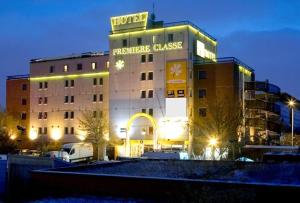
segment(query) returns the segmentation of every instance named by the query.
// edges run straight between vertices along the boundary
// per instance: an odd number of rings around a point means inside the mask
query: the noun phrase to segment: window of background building
[[[153,98],[153,90],[149,90],[148,93],[148,98]]]
[[[199,81],[201,79],[207,79],[207,72],[205,71],[198,71],[198,77]]]
[[[53,67],[55,66],[50,66],[49,71],[51,73],[53,73],[55,68]]]
[[[39,82],[39,89],[42,89],[43,87],[43,83],[41,82]]]
[[[64,65],[64,70],[63,68],[64,72],[68,72],[68,65]]]
[[[46,97],[44,97],[44,102],[42,103],[47,104],[48,104],[48,98]]]
[[[199,96],[198,94],[199,98],[206,98],[206,89],[199,89]]]
[[[41,97],[39,97],[38,102],[38,104],[42,104],[43,100],[43,98]]]
[[[205,108],[199,108],[199,116],[202,117],[206,117],[207,111],[207,109]]]
[[[69,81],[67,80],[65,80],[65,87],[68,87],[69,85]]]
[[[142,109],[141,111],[142,113],[146,113],[146,109]]]
[[[149,54],[148,57],[148,62],[153,62],[153,54]]]
[[[69,118],[69,114],[70,113],[66,112],[64,114],[64,119],[68,119]]]
[[[68,127],[65,127],[64,129],[64,133],[66,134],[70,134],[69,133]]]
[[[23,104],[21,105],[27,105],[27,100],[26,99],[22,99],[21,103]]]
[[[74,112],[72,112],[74,111],[70,112],[70,119],[74,119]]]
[[[100,78],[99,81],[99,85],[103,85],[103,78]]]
[[[127,47],[127,39],[123,39],[122,41],[122,45],[123,47]]]
[[[153,80],[153,72],[148,72],[148,80]]]
[[[40,112],[38,114],[38,119],[42,119],[43,118],[43,114],[44,113]]]
[[[27,90],[27,84],[22,84],[22,90],[25,91]]]
[[[146,55],[141,55],[141,63],[145,63],[146,61]]]
[[[92,62],[91,65],[92,70],[96,70],[97,68],[97,63],[96,62]]]
[[[69,99],[68,98],[70,97],[66,96],[64,98],[64,103],[68,103]]]
[[[140,38],[137,38],[137,45],[142,45],[142,38],[138,37]]]
[[[71,80],[71,82],[70,86],[73,87],[74,87],[75,81],[73,80]]]
[[[79,71],[83,69],[83,65],[80,63],[78,64],[77,65],[77,70],[79,70]]]
[[[144,91],[141,91],[141,98],[146,98],[146,91],[142,90]]]
[[[168,42],[173,42],[174,38],[173,40],[174,35],[172,34],[168,34]]]
[[[93,102],[96,102],[97,100],[97,95],[95,93],[93,96]]]
[[[47,119],[48,117],[48,113],[46,112],[44,112],[43,117],[43,119]]]
[[[48,87],[48,82],[44,82],[44,88],[47,89]]]
[[[71,101],[69,102],[74,103],[74,96],[71,96]]]
[[[151,108],[149,108],[149,113],[148,111],[149,115],[153,116],[153,109]]]
[[[26,120],[27,114],[23,112],[21,114],[21,120]]]
[[[74,127],[71,127],[70,130],[70,134],[72,134],[73,136],[74,132]]]
[[[97,78],[93,78],[93,84],[94,86],[97,85]]]
[[[99,97],[99,101],[102,102],[103,100],[103,94],[100,94]]]
[[[141,73],[141,79],[142,81],[146,80],[146,73],[142,72],[144,73]]]

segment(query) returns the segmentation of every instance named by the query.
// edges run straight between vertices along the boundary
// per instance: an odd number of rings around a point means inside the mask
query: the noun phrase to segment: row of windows
[[[42,104],[48,104],[48,98],[46,97],[39,97],[38,101],[39,102],[37,103],[41,105]]]
[[[73,80],[65,80],[65,82],[64,86],[67,87],[74,87],[75,85],[75,81]],[[103,85],[103,78],[96,79],[98,78],[93,78],[93,84],[94,86],[100,84],[98,85]],[[40,82],[39,85],[39,89],[47,89],[48,87],[48,82]]]
[[[173,42],[174,40],[174,35],[173,33],[169,33],[167,36],[167,42]],[[142,38],[141,37],[137,37],[139,38],[136,38],[136,44],[139,46],[143,44]],[[129,46],[128,41],[127,39],[123,39],[122,42],[122,46],[125,47]],[[157,43],[158,39],[158,36],[153,36],[153,43]]]
[[[48,82],[39,82],[39,89],[47,89],[48,87]]]
[[[41,135],[47,135],[48,131],[47,127],[41,128],[43,127],[39,127],[38,130],[38,134]],[[74,135],[74,127],[69,127],[71,128],[65,127],[64,130],[64,134],[69,134]]]
[[[98,84],[98,79],[97,78],[93,78],[93,85],[95,86],[99,84],[99,85],[103,85],[103,78],[99,78],[99,82]]]
[[[39,120],[43,119],[47,119],[48,115],[48,113],[46,112],[39,112],[38,114],[38,118]]]
[[[146,77],[147,73],[146,72],[142,72],[141,75],[141,79],[140,77],[141,81],[145,81],[146,79],[149,80],[153,80],[153,72],[148,72],[148,77]]]
[[[74,111],[68,111],[64,112],[64,119],[74,119],[75,115]],[[38,118],[39,120],[43,119],[47,119],[48,113],[49,112],[39,112],[38,114]],[[93,111],[93,117],[97,117],[98,112],[99,113],[98,117],[99,115],[100,117],[104,114],[103,113],[102,111]],[[22,120],[26,120],[26,113],[21,113],[21,116]],[[152,115],[153,115],[153,109],[149,109],[149,114]],[[145,108],[145,112],[142,109],[142,113],[143,112],[145,113],[146,113],[146,109]]]
[[[74,119],[74,112],[73,111],[69,112],[66,111],[64,114],[64,119],[70,119],[68,118],[73,119]]]
[[[147,55],[141,55],[141,63],[146,63],[146,62],[147,56],[146,58]],[[148,58],[148,62],[153,62],[154,58],[153,59],[153,54],[148,54]]]
[[[74,96],[65,96],[64,99],[64,103],[74,103]],[[69,100],[69,98],[70,98],[70,99]]]
[[[38,102],[39,105],[45,104],[44,105],[48,104],[48,97],[39,97]],[[76,97],[72,96],[65,96],[64,99],[64,103],[74,103],[74,98]],[[98,97],[95,93],[93,96],[93,102],[97,102],[98,101],[97,99]],[[22,105],[26,105],[27,104],[27,100],[26,99],[22,99]],[[99,97],[99,101],[102,102],[103,100],[103,94],[100,94]]]
[[[147,92],[146,90],[142,90],[144,91],[141,91],[141,98],[146,98]],[[153,98],[153,90],[148,90],[148,94],[148,98]]]
[[[92,62],[90,65],[91,70],[96,70],[97,68],[97,64],[96,62]],[[83,70],[83,65],[82,63],[78,63],[76,66],[76,70],[80,71]],[[52,65],[49,67],[49,71],[50,73],[54,73],[56,68],[54,65]],[[69,70],[69,65],[64,65],[63,68],[63,72],[68,72]]]
[[[97,97],[98,97],[95,93],[93,96],[93,102],[97,102]],[[103,100],[103,94],[100,94],[99,97],[99,102],[102,102]]]
[[[148,109],[148,114],[152,116],[153,116],[153,109],[151,108]],[[147,113],[147,109],[141,109],[142,114],[143,113]]]

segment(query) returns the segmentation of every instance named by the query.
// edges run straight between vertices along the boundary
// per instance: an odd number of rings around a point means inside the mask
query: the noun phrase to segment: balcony
[[[247,118],[246,121],[246,126],[253,127],[257,128],[261,130],[267,130],[272,131],[278,133],[282,132],[281,131],[281,125],[277,123],[269,121],[264,120],[266,119],[258,118]]]
[[[245,90],[250,90],[261,91],[272,94],[280,94],[280,88],[278,86],[271,84],[267,81],[254,81],[252,82],[245,82]]]
[[[260,100],[246,100],[245,103],[245,107],[248,109],[254,109],[267,111],[272,112],[278,115],[280,115],[280,110],[281,112],[280,106],[274,103],[267,102]]]

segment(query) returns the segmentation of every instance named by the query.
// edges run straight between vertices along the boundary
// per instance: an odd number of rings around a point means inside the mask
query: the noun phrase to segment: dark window
[[[141,79],[142,81],[146,80],[146,73],[141,73]]]
[[[199,71],[198,73],[198,77],[199,81],[201,79],[207,79],[207,72],[205,71]]]
[[[54,72],[54,66],[50,66],[50,68],[49,72],[52,73]]]
[[[142,109],[142,113],[146,113],[146,109]]]
[[[21,113],[21,120],[26,120],[27,114],[25,113]]]
[[[93,85],[97,85],[97,78],[93,78]]]
[[[148,80],[153,80],[153,72],[148,72]]]
[[[168,42],[173,42],[174,38],[173,40],[173,34],[168,34]]]
[[[70,134],[69,133],[68,127],[65,127],[64,129],[64,133],[66,134]]]
[[[95,111],[93,111],[93,117],[96,118],[97,116],[97,112]]]
[[[42,104],[43,98],[41,96],[38,100],[38,104]]]
[[[45,119],[47,119],[48,115],[47,112],[44,112],[43,117]]]
[[[82,70],[83,68],[82,64],[80,63],[81,64],[77,64],[77,70]]]
[[[38,134],[41,135],[42,133],[42,128],[40,126],[38,129]]]
[[[65,80],[65,87],[68,87],[69,85],[69,81],[67,80]]]
[[[44,88],[46,88],[47,90],[48,86],[48,82],[44,82]]]
[[[202,117],[206,117],[207,111],[207,109],[205,108],[199,108],[199,116]]]
[[[39,82],[39,89],[42,89],[43,87],[43,83],[41,82]]]
[[[43,117],[43,113],[41,112],[39,112],[38,117],[38,119],[42,119]]]
[[[48,102],[48,101],[47,97],[44,97],[44,104],[47,104]]]
[[[146,98],[146,91],[141,91],[141,98]]]
[[[93,102],[96,102],[97,100],[97,95],[95,93],[93,96]]]
[[[103,85],[103,78],[100,78],[99,80],[99,84],[102,85]]]
[[[149,90],[148,93],[148,98],[153,98],[153,90]]]
[[[26,105],[27,104],[27,100],[26,99],[22,99],[22,105]]]
[[[103,100],[103,94],[100,94],[99,97],[99,101],[102,102]]]
[[[69,102],[74,103],[74,96],[71,96],[71,101]]]
[[[74,127],[71,127],[71,132],[69,133],[73,135],[74,133]]]
[[[69,99],[68,98],[70,97],[66,96],[65,95],[64,103],[68,103]]]
[[[44,127],[44,134],[47,134],[47,127]]]
[[[142,45],[142,38],[137,38],[137,45]]]
[[[74,119],[74,112],[72,112],[74,111],[70,112],[70,118],[73,119]]]
[[[75,84],[74,80],[71,80],[71,85],[69,86],[74,87],[74,82]]]
[[[149,54],[148,57],[148,62],[153,62],[153,54]]]
[[[145,63],[146,61],[146,55],[141,55],[141,63]]]
[[[22,84],[22,90],[25,91],[27,90],[27,84]]]
[[[149,110],[149,115],[153,116],[153,109],[151,107]]]
[[[206,89],[199,89],[199,98],[206,98]]]
[[[122,45],[123,47],[127,47],[127,39],[123,39],[122,41]]]
[[[68,111],[67,113],[66,111],[64,114],[64,119],[68,119],[69,115]]]

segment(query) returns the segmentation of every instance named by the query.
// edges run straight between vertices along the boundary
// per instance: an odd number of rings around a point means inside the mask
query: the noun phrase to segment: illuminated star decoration
[[[171,74],[173,75],[173,79],[176,75],[176,77],[182,73],[181,66],[181,64],[174,64],[171,68]]]
[[[123,60],[117,60],[115,66],[117,70],[119,70],[123,69],[125,64]]]

